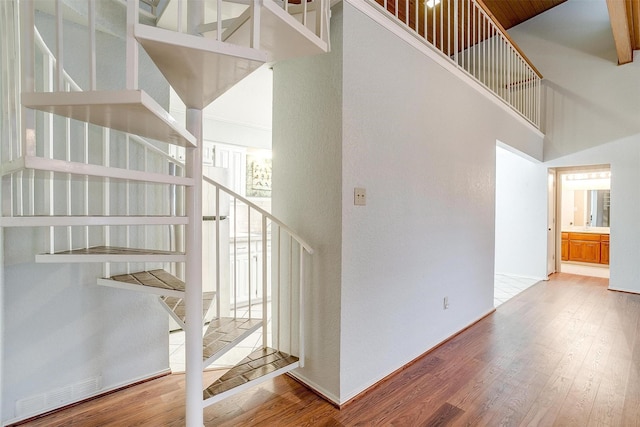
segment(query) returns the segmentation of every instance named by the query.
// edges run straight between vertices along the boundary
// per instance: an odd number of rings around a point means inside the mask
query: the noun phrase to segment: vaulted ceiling
[[[614,39],[618,57],[618,63],[622,65],[633,61],[633,50],[640,50],[640,0],[606,0]],[[537,15],[568,0],[482,0],[497,20],[506,30]]]
[[[507,29],[519,24],[568,0],[484,0],[483,2],[502,26]]]

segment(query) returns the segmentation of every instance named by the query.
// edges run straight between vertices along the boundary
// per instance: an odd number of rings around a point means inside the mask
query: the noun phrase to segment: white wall
[[[5,229],[4,299],[3,338],[4,359],[2,412],[4,422],[19,417],[14,408],[18,400],[34,398],[96,377],[100,378],[99,391],[107,390],[168,369],[168,317],[154,296],[101,287],[96,284],[96,278],[103,276],[100,264],[35,264],[33,260],[36,253],[44,252],[48,229]],[[35,413],[58,406],[55,401],[34,405]],[[77,401],[91,394],[80,389],[70,400]],[[59,404],[71,403],[68,399]]]
[[[340,293],[342,265],[342,205],[342,12],[342,3],[333,8],[331,36],[332,53],[276,63],[273,72],[273,179],[272,205],[273,213],[309,242],[315,251],[311,264],[311,286],[306,291],[306,357],[304,369],[296,371],[296,375],[335,402],[340,402],[340,318],[341,306]]]
[[[610,288],[640,293],[640,264],[636,261],[640,250],[640,229],[637,225],[640,217],[640,119],[640,56],[636,51],[634,63],[618,66],[605,2],[582,0],[570,0],[510,30],[510,34],[546,78],[545,167],[560,167],[611,164],[611,239]]]
[[[635,62],[618,67],[616,52],[609,20],[606,2],[590,0],[570,0],[509,30],[509,34],[523,50],[544,76],[544,93],[545,103],[543,129],[546,135],[544,154],[545,160],[550,160],[628,136],[640,133],[640,58],[637,51]]]
[[[497,145],[496,150],[496,205],[495,228],[496,237],[495,246],[495,273],[506,274],[545,280],[547,276],[547,217],[544,213],[547,205],[547,169],[538,162],[534,162]]]
[[[349,399],[493,309],[495,153],[496,138],[521,147],[533,139],[540,148],[542,140],[535,132],[427,56],[388,31],[346,2],[344,8],[344,32],[342,206],[343,251],[341,335],[341,401]],[[353,187],[366,187],[368,200],[367,207],[353,206]],[[449,297],[450,309],[443,311],[443,299]]]
[[[301,377],[341,404],[493,309],[495,144],[497,139],[541,151],[541,137],[506,111],[446,70],[424,54],[374,22],[346,1],[332,9],[332,54],[281,63],[274,67],[274,214],[283,216],[318,250],[313,260],[315,290],[309,298],[309,356]],[[367,207],[353,206],[353,187],[367,188]],[[451,306],[446,312],[442,307],[443,296],[449,296]]]

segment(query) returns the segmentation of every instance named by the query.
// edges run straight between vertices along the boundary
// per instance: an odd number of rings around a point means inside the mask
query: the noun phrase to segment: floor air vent
[[[37,415],[42,413],[83,399],[94,395],[100,390],[101,384],[101,377],[97,376],[80,381],[74,384],[59,388],[37,395],[22,399],[16,401],[16,416],[19,420],[29,416]]]

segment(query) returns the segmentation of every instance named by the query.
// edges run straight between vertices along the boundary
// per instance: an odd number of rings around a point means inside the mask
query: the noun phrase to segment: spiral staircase
[[[37,263],[102,263],[104,274],[96,280],[98,285],[157,295],[160,303],[186,332],[186,425],[203,425],[203,408],[265,380],[304,365],[303,304],[306,272],[303,266],[313,251],[307,243],[275,217],[223,185],[203,175],[203,109],[230,88],[264,64],[328,51],[329,0],[294,1],[262,0],[203,1],[199,0],[127,0],[125,22],[117,23],[125,29],[126,58],[125,87],[104,89],[96,61],[96,33],[103,24],[96,1],[88,0],[85,19],[88,30],[88,87],[82,89],[65,70],[61,11],[65,1],[55,1],[56,38],[48,44],[43,41],[35,25],[35,6],[32,0],[11,1],[19,20],[14,20],[19,67],[15,77],[21,87],[16,94],[16,145],[3,147],[2,176],[10,195],[4,199],[1,227],[45,227],[48,231],[47,250],[34,256]],[[256,300],[250,302],[246,317],[230,306],[228,294],[238,294],[236,270],[229,278],[221,276],[224,248],[235,247],[237,236],[243,235],[257,243],[260,266],[253,272]],[[186,106],[186,124],[177,123],[160,103],[139,86],[147,70],[141,70],[140,47]],[[211,385],[203,384],[202,370],[250,335],[262,328],[262,345]],[[203,260],[203,220],[214,221],[215,259]],[[165,10],[171,2],[177,3],[178,17],[175,30],[154,26],[160,9]],[[216,277],[211,290],[203,289],[202,263],[213,263]],[[251,219],[246,230],[236,230],[240,209]],[[203,207],[203,188],[214,194],[212,204]],[[171,145],[179,147],[180,158],[169,155]],[[261,317],[252,315],[251,305],[261,308]],[[233,230],[231,239],[221,230],[224,226]]]

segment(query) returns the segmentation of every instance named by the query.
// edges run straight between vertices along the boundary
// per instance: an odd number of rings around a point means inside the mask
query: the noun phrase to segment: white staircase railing
[[[215,259],[203,261],[214,264],[216,290],[230,286],[230,307],[221,307],[221,300],[217,301],[217,312],[224,316],[226,310],[235,314],[247,307],[250,316],[254,306],[261,307],[263,323],[262,342],[264,346],[298,357],[300,366],[304,365],[303,305],[306,275],[305,266],[313,251],[310,245],[283,223],[271,214],[232,190],[206,177],[205,186],[212,186],[212,204],[203,208],[215,221],[215,235],[222,235],[222,227],[229,227],[229,245],[225,247],[219,238],[216,242]],[[228,247],[230,264],[232,268],[229,284],[222,283],[220,273],[223,269],[224,251]],[[239,278],[247,278],[245,282]]]
[[[45,112],[27,112],[35,115],[38,130],[28,143],[21,138],[21,132],[11,129],[16,126],[12,124],[6,128],[14,137],[3,138],[3,145],[0,154],[2,174],[7,182],[8,193],[2,202],[2,225],[21,226],[49,226],[48,252],[100,245],[113,245],[129,247],[175,248],[181,245],[176,237],[182,234],[178,229],[187,221],[176,219],[168,226],[166,217],[176,216],[175,206],[177,198],[183,198],[183,188],[174,184],[153,183],[164,175],[171,181],[171,176],[184,177],[184,165],[150,142],[138,136],[61,117]],[[34,32],[34,76],[35,89],[42,92],[83,90],[62,68],[36,28]],[[19,84],[9,104],[7,117],[20,117]],[[85,216],[87,225],[52,225],[55,216],[58,223],[82,223]],[[115,190],[123,195],[121,202],[109,196]],[[128,263],[121,272],[127,272],[140,267]],[[90,217],[102,216],[107,224],[101,225]],[[104,176],[100,182],[88,178],[94,173]],[[161,266],[169,271],[176,272],[176,264]],[[3,55],[11,55],[15,50],[3,48]],[[159,197],[171,203],[155,203]],[[136,222],[127,218],[147,218]],[[19,70],[19,61],[15,60],[13,64]],[[59,219],[76,217],[75,221]],[[6,74],[17,72],[9,68]],[[159,217],[155,221],[148,217]],[[6,2],[8,7],[14,2]],[[107,268],[106,275],[111,273]]]
[[[419,38],[501,99],[536,127],[540,128],[540,97],[542,76],[538,71],[512,41],[505,30],[497,21],[481,0],[366,0]]]

